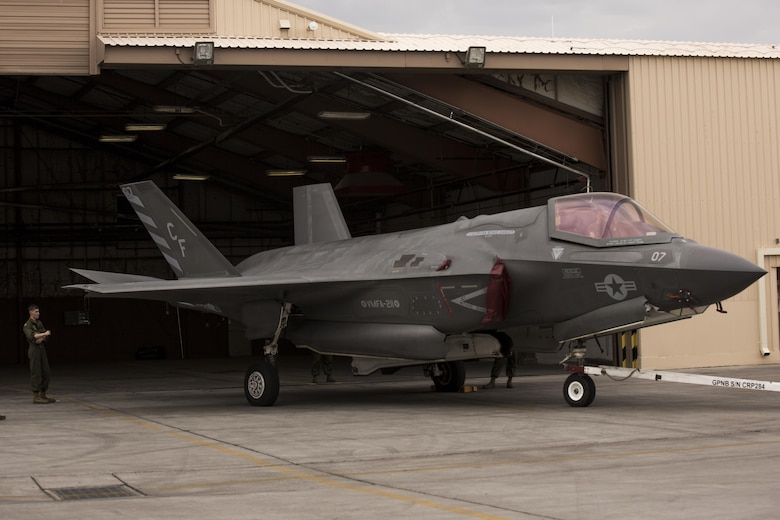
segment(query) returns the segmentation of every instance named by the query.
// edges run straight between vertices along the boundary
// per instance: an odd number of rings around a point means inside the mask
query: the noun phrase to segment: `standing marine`
[[[51,331],[46,329],[44,325],[40,320],[40,308],[34,304],[28,307],[29,317],[23,327],[24,334],[29,344],[28,354],[31,376],[31,387],[34,394],[33,404],[47,404],[56,402],[56,399],[46,396],[50,380],[50,369],[44,343],[51,335]]]

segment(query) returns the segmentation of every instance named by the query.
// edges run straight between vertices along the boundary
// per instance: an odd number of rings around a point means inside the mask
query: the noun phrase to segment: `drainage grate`
[[[139,496],[139,493],[124,485],[116,485],[114,486],[90,487],[61,488],[59,489],[48,489],[47,491],[56,498],[60,500],[75,500],[92,499],[109,498],[132,497]]]

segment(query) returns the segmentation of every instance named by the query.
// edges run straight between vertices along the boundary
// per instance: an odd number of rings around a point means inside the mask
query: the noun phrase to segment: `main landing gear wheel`
[[[244,382],[244,391],[247,401],[254,406],[270,406],[274,404],[278,396],[280,386],[278,373],[275,367],[264,361],[259,361],[250,366],[245,375]]]
[[[596,387],[592,378],[586,374],[574,373],[566,379],[563,390],[563,394],[566,401],[571,407],[588,407],[593,401],[596,394]]]
[[[437,392],[458,392],[463,386],[465,381],[466,373],[465,366],[463,361],[454,361],[456,362],[437,363],[436,365],[440,373],[431,377]]]

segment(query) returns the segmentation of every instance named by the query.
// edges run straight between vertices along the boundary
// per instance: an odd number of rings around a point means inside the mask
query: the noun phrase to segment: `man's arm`
[[[42,342],[51,335],[51,331],[47,329],[47,331],[41,333],[37,333],[33,335],[33,336],[37,343],[41,343]]]
[[[26,324],[23,329],[25,336],[31,341],[39,344],[46,340],[51,334],[51,330],[47,330],[44,332],[35,332],[35,329],[27,324]]]

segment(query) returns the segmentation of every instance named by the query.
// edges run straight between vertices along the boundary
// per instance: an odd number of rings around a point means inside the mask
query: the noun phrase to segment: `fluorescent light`
[[[174,174],[171,179],[182,181],[206,181],[209,177],[208,175],[186,174]]]
[[[270,177],[279,177],[302,176],[308,172],[306,170],[282,169],[278,169],[274,170],[267,170],[266,175]]]
[[[122,143],[133,142],[137,139],[137,135],[131,135],[102,135],[98,138],[99,142],[110,143]]]
[[[125,125],[125,131],[160,131],[165,129],[167,125],[164,123],[129,123]]]
[[[186,114],[189,114],[195,113],[195,109],[191,107],[170,105],[156,105],[152,107],[152,111],[160,113]]]
[[[356,120],[363,120],[369,118],[372,114],[369,112],[351,112],[329,111],[322,111],[318,113],[318,117],[322,119]]]
[[[346,157],[342,156],[308,156],[307,161],[311,163],[346,163],[347,161]]]

